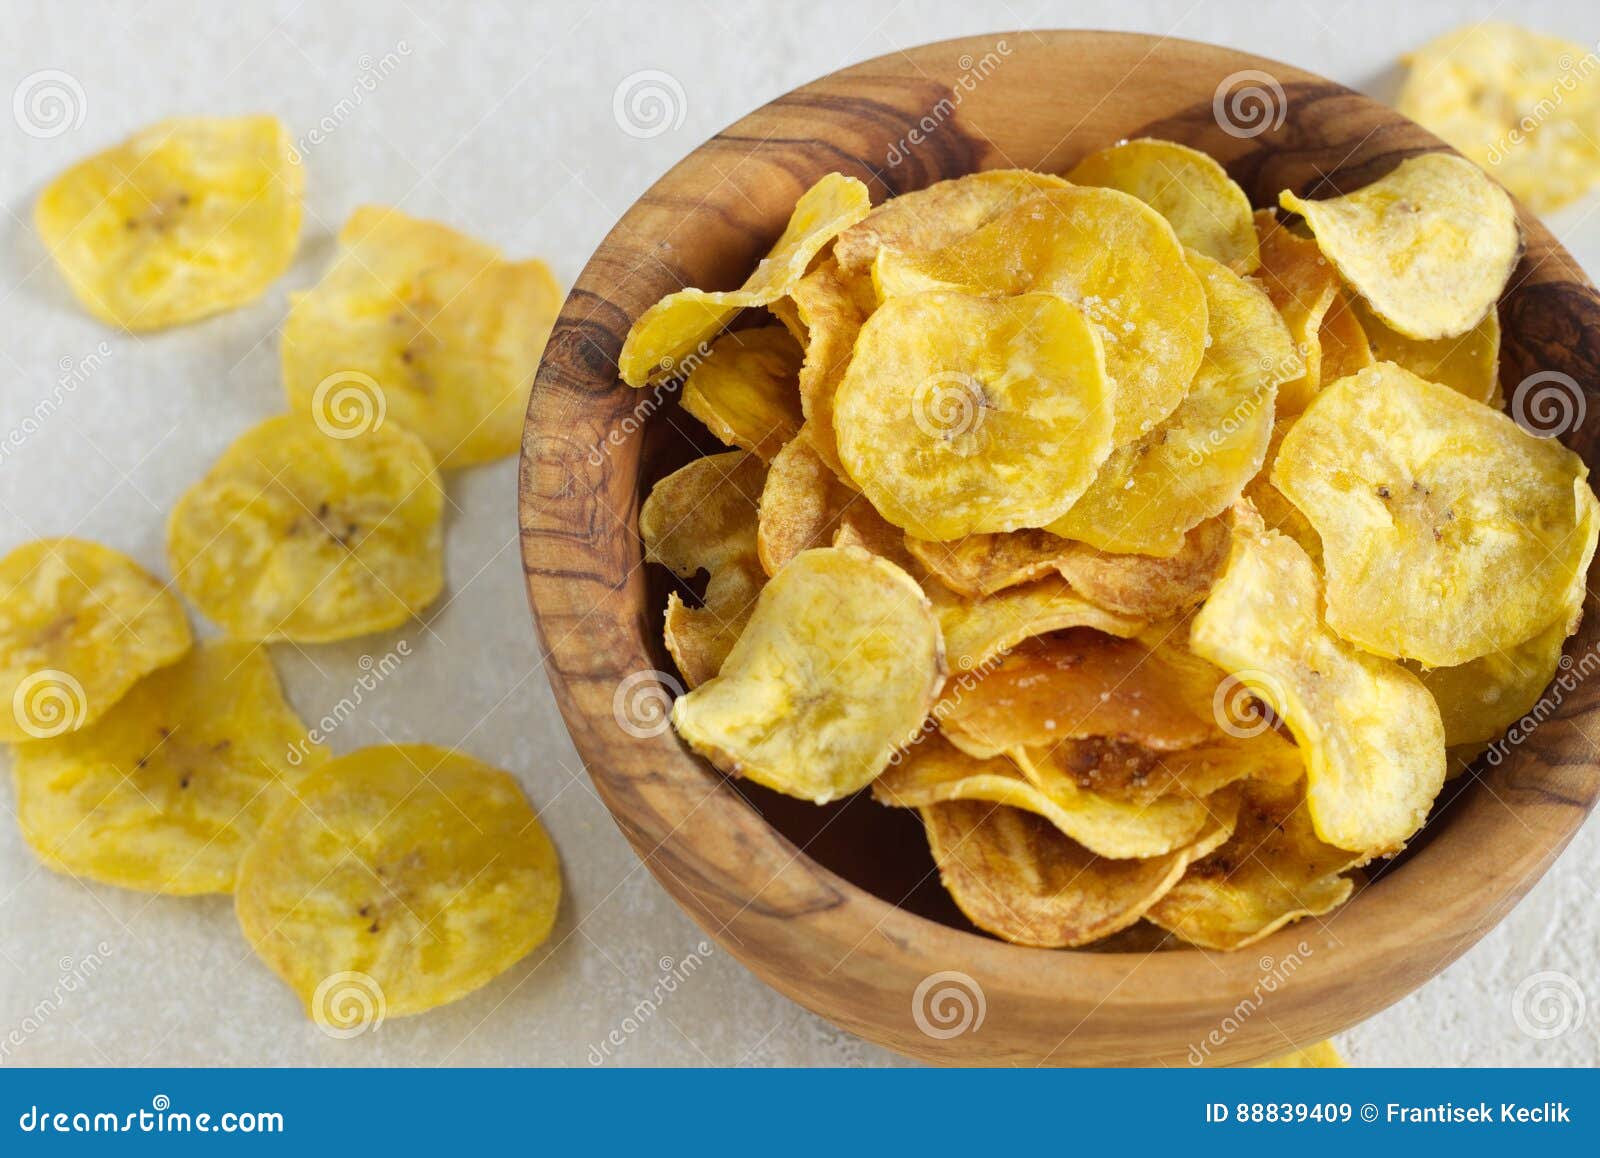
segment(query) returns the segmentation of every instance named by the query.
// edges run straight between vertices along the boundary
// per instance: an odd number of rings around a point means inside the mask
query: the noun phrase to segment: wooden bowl
[[[1380,103],[1301,69],[1207,45],[1136,35],[1062,31],[1015,33],[938,43],[853,66],[782,96],[698,147],[630,208],[582,272],[551,337],[528,411],[520,479],[522,554],[551,680],[567,725],[603,799],[649,870],[716,941],[773,987],[851,1032],[917,1058],[968,1064],[1186,1065],[1251,1062],[1324,1037],[1372,1015],[1428,980],[1485,934],[1535,882],[1577,829],[1600,793],[1593,743],[1599,682],[1575,684],[1528,739],[1445,789],[1430,825],[1407,853],[1328,919],[1302,921],[1241,952],[1155,951],[1125,936],[1119,950],[1048,951],[1016,947],[974,932],[942,894],[916,818],[859,797],[821,809],[731,781],[691,754],[664,725],[639,726],[639,698],[657,694],[674,669],[660,641],[666,582],[643,568],[635,520],[651,483],[693,455],[715,447],[665,394],[620,385],[614,363],[632,319],[679,286],[734,287],[774,241],[801,191],[834,169],[867,181],[877,199],[980,169],[1017,166],[1058,173],[1116,139],[1147,135],[1187,142],[1219,158],[1259,206],[1274,205],[1281,188],[1321,194],[1366,184],[1409,154],[1443,147],[1437,139]],[[1506,392],[1538,370],[1592,382],[1600,365],[1600,301],[1576,264],[1534,217],[1522,214],[1528,249],[1502,305]],[[1568,654],[1586,653],[1600,634],[1592,612]],[[1591,463],[1596,422],[1567,438]]]

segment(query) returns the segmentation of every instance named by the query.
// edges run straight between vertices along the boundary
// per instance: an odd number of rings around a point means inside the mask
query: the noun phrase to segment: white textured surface
[[[1075,26],[1131,29],[1220,42],[1298,64],[1383,96],[1397,53],[1496,5],[1410,1],[967,3],[637,3],[90,5],[2,0],[0,10],[0,97],[38,70],[61,69],[81,84],[83,123],[56,137],[35,140],[0,113],[0,427],[14,428],[50,390],[61,370],[108,342],[111,355],[19,449],[0,458],[0,551],[36,535],[74,533],[106,541],[162,573],[163,517],[175,498],[241,430],[280,408],[275,335],[287,291],[315,280],[343,215],[363,201],[391,202],[479,233],[514,254],[542,254],[569,283],[612,222],[662,170],[716,129],[785,90],[847,63],[926,41],[1005,28]],[[564,854],[569,895],[550,947],[470,1000],[344,1043],[326,1038],[302,1019],[294,1000],[245,950],[226,900],[166,900],[81,884],[37,868],[9,822],[0,824],[0,1064],[589,1064],[595,1046],[701,944],[701,935],[637,864],[583,775],[537,664],[514,542],[514,464],[509,461],[450,477],[449,596],[423,623],[389,636],[314,649],[275,648],[275,658],[301,715],[314,719],[350,690],[362,655],[381,656],[405,638],[414,652],[331,740],[336,751],[388,740],[456,744],[521,776]],[[336,127],[308,151],[307,235],[294,271],[254,307],[142,340],[110,334],[75,308],[27,224],[41,182],[70,162],[165,114],[275,111],[300,135],[328,116]],[[1340,1039],[1352,1063],[1374,1065],[1595,1064],[1600,1057],[1600,825],[1591,823],[1515,914],[1424,990]],[[893,1064],[897,1059],[836,1030],[773,993],[715,951],[609,1054],[629,1064]],[[668,72],[683,86],[682,124],[647,140],[624,134],[613,117],[613,96],[623,78],[646,68]],[[1590,1001],[1584,1023],[1548,1040],[1519,1031],[1512,1004],[1519,982],[1544,969],[1566,973]],[[1593,44],[1600,21],[1573,4],[1527,0],[1497,13]],[[1551,222],[1590,269],[1600,266],[1594,199]],[[104,945],[104,963],[89,982],[58,995],[58,977]],[[387,71],[369,92],[359,78]]]

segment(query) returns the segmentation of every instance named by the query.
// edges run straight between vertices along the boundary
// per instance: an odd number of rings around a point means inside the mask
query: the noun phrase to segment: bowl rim
[[[616,381],[615,354],[632,317],[677,283],[672,270],[644,268],[662,206],[679,205],[717,149],[738,141],[760,156],[768,113],[785,103],[807,98],[807,115],[827,121],[836,115],[823,97],[911,63],[920,70],[1014,37],[1030,52],[1091,51],[1198,57],[1205,66],[1264,70],[1286,85],[1310,86],[1401,129],[1414,148],[1441,149],[1445,145],[1370,98],[1293,66],[1217,46],[1134,33],[1042,30],[960,37],[874,58],[816,79],[755,110],[687,154],[634,203],[600,243],[563,306],[533,388],[525,426],[518,501],[523,562],[543,660],[566,725],[605,805],[648,868],[703,928],[771,985],[856,1033],[920,1056],[946,1057],[937,1043],[888,1036],[868,1019],[840,1015],[826,998],[827,979],[785,976],[770,952],[731,931],[735,924],[767,924],[776,915],[801,931],[782,945],[786,953],[838,956],[835,970],[869,947],[875,966],[911,980],[951,969],[998,979],[1017,1001],[1061,1001],[1069,993],[1097,1008],[1106,1003],[1149,1016],[1199,1001],[1219,1015],[1259,986],[1269,962],[1301,957],[1294,983],[1338,1006],[1298,1020],[1306,1035],[1331,1033],[1399,999],[1464,952],[1500,920],[1552,863],[1600,796],[1600,770],[1575,755],[1570,735],[1588,702],[1556,715],[1549,743],[1527,744],[1482,778],[1490,788],[1452,794],[1446,829],[1327,918],[1293,924],[1244,951],[1102,952],[1027,948],[937,922],[895,906],[818,863],[762,818],[733,783],[688,751],[670,730],[627,736],[615,723],[620,686],[642,674],[674,680],[652,667],[647,609],[639,605],[638,476],[648,413],[617,444],[606,443],[640,395]],[[1534,277],[1551,276],[1595,301],[1594,289],[1540,222],[1521,211]],[[1498,856],[1467,889],[1441,852],[1492,835]],[[1265,1056],[1290,1044],[1279,1035],[1227,1043],[1217,1060]],[[1594,644],[1593,614],[1569,646]],[[722,274],[749,265],[740,251],[722,260]],[[771,205],[756,208],[770,229]],[[1381,992],[1354,997],[1363,985]],[[613,720],[601,713],[609,695]]]

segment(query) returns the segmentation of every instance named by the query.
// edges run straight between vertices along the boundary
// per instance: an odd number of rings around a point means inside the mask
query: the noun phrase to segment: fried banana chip
[[[1043,529],[1024,529],[1012,532],[969,535],[957,540],[942,542],[905,537],[905,548],[943,584],[960,595],[975,599],[1043,577],[1055,571],[1061,558],[1080,550],[1079,546]]]
[[[1341,875],[1357,862],[1350,852],[1322,843],[1311,823],[1298,784],[1287,786],[1251,781],[1242,784],[1242,798],[1233,834],[1216,851],[1192,864],[1185,875],[1144,914],[1149,920],[1195,946],[1230,951],[1255,943],[1288,923],[1304,917],[1326,915],[1352,894],[1353,883]]]
[[[1088,627],[1117,637],[1130,637],[1144,628],[1144,621],[1109,611],[1083,598],[1060,576],[1054,575],[972,600],[953,593],[933,579],[924,585],[941,626],[949,668],[957,673],[982,670],[989,661],[1025,639],[1068,628]]]
[[[944,679],[943,650],[936,618],[916,582],[892,563],[855,548],[819,548],[799,553],[765,586],[750,620],[716,677],[675,701],[671,719],[681,738],[719,768],[795,797],[822,803],[861,789],[884,769],[894,752],[919,732]]]
[[[1258,264],[1258,246],[1249,198],[1215,159],[1200,151],[1171,141],[1144,138],[1124,141],[1089,155],[1066,176],[1073,184],[1118,189],[1148,204],[1168,220],[1181,243],[1243,275],[1252,271]]]
[[[669,594],[665,618],[665,642],[688,686],[695,687],[715,676],[747,623],[766,578],[757,556],[757,511],[767,471],[758,456],[741,450],[698,458],[657,483],[641,508],[639,525],[647,562],[662,564],[687,580],[704,571],[708,575],[700,606],[689,606],[674,592]]]
[[[1326,200],[1305,200],[1286,190],[1279,195],[1282,207],[1303,217],[1323,254],[1337,267],[1344,280],[1390,328],[1413,339],[1430,340],[1459,336],[1477,325],[1497,301],[1521,254],[1521,240],[1512,199],[1471,162],[1449,153],[1429,153],[1407,159],[1386,176],[1350,194]]]
[[[444,496],[431,455],[422,440],[391,423],[346,437],[329,437],[307,416],[285,415],[264,421],[233,442],[204,477],[181,496],[169,519],[166,548],[177,585],[202,613],[239,639],[321,642],[352,637],[398,626],[432,602],[443,586],[441,516]]]
[[[1100,738],[1062,741],[1053,745],[1019,749],[1010,755],[1030,782],[1051,795],[1060,794],[1069,787],[1138,804],[1148,804],[1167,796],[1207,798],[1240,780],[1257,779],[1290,784],[1303,776],[1303,766],[1297,748],[1270,729],[1252,737],[1225,738],[1172,752],[1160,752],[1128,741]]]
[[[874,279],[882,299],[945,288],[1000,296],[1049,291],[1078,304],[1096,325],[1103,342],[1107,373],[1115,383],[1114,445],[1142,436],[1173,411],[1186,394],[1203,357],[1207,330],[1207,309],[1203,290],[1167,220],[1139,200],[1117,190],[1075,186],[1046,192],[1021,203],[958,242],[928,254],[906,254],[882,248],[874,264]]]
[[[297,785],[293,797],[271,813],[239,867],[236,911],[245,937],[262,960],[290,986],[315,1022],[337,1028],[343,1015],[341,985],[354,975],[386,1017],[412,1015],[458,999],[493,980],[545,940],[555,923],[562,889],[558,854],[515,778],[463,754],[422,744],[364,748],[325,765]]]
[[[1345,1068],[1344,1061],[1331,1041],[1323,1041],[1265,1062],[1258,1063],[1254,1068]]]
[[[438,223],[417,219],[391,208],[368,206],[356,210],[339,234],[339,254],[321,281],[308,291],[292,295],[281,343],[282,368],[289,408],[309,414],[335,435],[392,420],[421,436],[442,468],[458,468],[514,454],[519,446],[530,386],[562,299],[559,285],[543,261],[506,261],[496,249]]]
[[[1315,395],[1323,379],[1321,333],[1323,323],[1339,292],[1338,271],[1322,256],[1314,241],[1296,235],[1280,223],[1273,211],[1264,209],[1254,215],[1260,243],[1260,269],[1255,273],[1287,327],[1303,365],[1303,372],[1280,381],[1275,414],[1299,414]]]
[[[1320,359],[1320,374],[1323,382],[1330,382],[1357,372],[1374,364],[1376,359],[1362,322],[1352,307],[1352,297],[1341,290],[1336,294],[1333,302],[1324,318],[1318,336]]]
[[[1376,655],[1414,659],[1431,666],[1455,666],[1497,650],[1507,651],[1543,630],[1561,609],[1574,577],[1585,570],[1595,546],[1585,512],[1594,501],[1583,460],[1558,442],[1524,432],[1511,418],[1387,362],[1330,385],[1284,437],[1271,480],[1316,528],[1323,546],[1328,627]]]
[[[862,220],[871,208],[867,188],[854,178],[831,172],[800,197],[784,231],[771,250],[739,289],[717,293],[688,287],[659,300],[635,321],[626,338],[618,358],[619,375],[628,385],[637,387],[678,376],[686,358],[703,349],[741,309],[767,306],[790,293],[820,251],[842,231]]]
[[[81,539],[57,538],[28,542],[0,559],[0,692],[11,711],[0,711],[0,741],[13,743],[59,736],[87,726],[103,716],[143,677],[180,659],[191,647],[191,632],[181,604],[163,584],[118,551]]]
[[[831,545],[844,510],[858,500],[865,506],[865,499],[841,482],[815,448],[815,444],[803,433],[784,445],[772,460],[760,495],[757,549],[762,567],[771,576],[801,550]]]
[[[222,641],[202,644],[186,658],[145,678],[95,724],[73,734],[18,747],[14,760],[18,817],[24,837],[45,864],[59,871],[127,888],[181,895],[233,892],[238,863],[272,809],[287,798],[302,775],[328,758],[285,701],[266,651],[251,644]]]
[[[298,244],[304,171],[294,160],[290,135],[281,121],[267,115],[229,118],[179,118],[163,121],[70,168],[44,189],[35,208],[35,227],[77,298],[98,320],[132,331],[157,330],[230,310],[257,299],[289,266]]]
[[[1600,121],[1600,82],[1591,66],[1591,46],[1548,36],[1506,22],[1478,21],[1436,38],[1406,59],[1409,67],[1396,107],[1486,169],[1517,198],[1538,213],[1546,213],[1579,198],[1600,181],[1600,144],[1594,128]]]
[[[1178,553],[1167,558],[1111,553],[1083,545],[1058,559],[1057,569],[1085,599],[1109,610],[1151,621],[1173,618],[1205,599],[1227,556],[1229,531],[1226,520],[1214,517],[1189,530]]]
[[[1088,489],[1067,513],[1049,526],[1054,533],[1112,552],[1170,557],[1183,549],[1188,531],[1230,506],[1261,467],[1270,438],[1279,383],[1301,377],[1305,367],[1285,324],[1266,292],[1210,258],[1192,253],[1189,260],[1204,287],[1208,313],[1208,345],[1189,392],[1173,413],[1151,432],[1113,451]]]
[[[1321,540],[1316,531],[1300,512],[1271,482],[1271,471],[1284,438],[1296,420],[1297,415],[1278,419],[1274,422],[1272,437],[1262,469],[1245,488],[1243,497],[1251,502],[1267,527],[1280,531],[1296,541],[1320,568],[1322,556]]]
[[[682,390],[681,405],[725,444],[754,452],[764,461],[771,461],[800,431],[802,418],[798,379],[803,356],[801,346],[782,325],[727,333],[713,343],[710,354],[692,370]]]
[[[991,299],[955,292],[933,292],[896,298],[882,305],[863,326],[850,365],[833,401],[839,455],[848,474],[886,519],[923,539],[947,540],[973,533],[1042,525],[1061,515],[1087,486],[1111,448],[1112,396],[1099,336],[1082,311],[1051,293]]]
[[[1400,664],[1363,651],[1339,638],[1322,622],[1319,577],[1311,560],[1291,538],[1267,529],[1249,506],[1236,507],[1231,550],[1226,569],[1192,622],[1189,644],[1195,653],[1222,668],[1257,696],[1293,733],[1305,762],[1309,813],[1319,839],[1342,849],[1373,854],[1396,853],[1421,826],[1442,783],[1445,769],[1444,732],[1438,709],[1425,687]]]
[[[975,801],[957,801],[921,808],[930,849],[945,887],[959,908],[977,927],[1013,943],[1049,948],[1082,946],[1132,925],[1182,876],[1189,864],[1211,844],[1226,838],[1228,829],[1222,821],[1214,821],[1209,832],[1189,846],[1155,858],[1117,860],[1093,855],[1041,817],[1021,809]]]
[[[922,808],[955,801],[976,801],[1018,808],[1038,815],[1093,854],[1120,860],[1163,856],[1203,840],[1216,821],[1210,802],[1169,796],[1145,806],[1073,789],[1049,795],[1031,784],[1007,758],[980,759],[965,753],[934,732],[910,748],[873,783],[873,798],[892,807]],[[1217,815],[1227,815],[1219,803]]]
[[[806,436],[826,464],[841,478],[847,477],[839,457],[834,420],[834,399],[848,369],[860,330],[869,311],[858,302],[835,262],[825,261],[798,282],[791,292],[796,311],[807,330],[804,358],[799,374],[799,389]]]
[[[1348,304],[1368,340],[1373,360],[1392,362],[1428,381],[1447,386],[1476,401],[1491,405],[1498,383],[1500,339],[1501,334],[1498,311],[1491,309],[1477,325],[1458,337],[1427,341],[1411,339],[1392,330],[1359,299],[1351,297]]]
[[[964,238],[1004,212],[1041,191],[1061,188],[1067,183],[1059,177],[1020,169],[985,171],[942,181],[923,189],[904,193],[876,207],[865,219],[841,233],[834,244],[833,256],[845,274],[863,274],[868,272],[879,250],[885,246],[905,253],[932,252]]]

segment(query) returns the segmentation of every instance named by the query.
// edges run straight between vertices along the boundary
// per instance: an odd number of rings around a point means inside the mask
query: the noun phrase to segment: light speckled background
[[[22,447],[0,458],[0,551],[39,535],[73,533],[106,541],[163,573],[162,525],[173,500],[240,431],[281,408],[275,338],[287,292],[316,280],[344,214],[365,201],[391,202],[485,236],[513,254],[541,254],[568,283],[617,216],[669,165],[718,128],[783,91],[842,65],[924,41],[1006,28],[1072,26],[1132,29],[1228,44],[1307,67],[1381,96],[1393,81],[1394,55],[1469,17],[1494,13],[1593,44],[1600,19],[1569,3],[1273,2],[890,3],[820,0],[805,4],[623,3],[66,4],[0,1],[0,97],[43,69],[63,70],[80,85],[82,123],[46,140],[28,136],[0,109],[0,425],[16,427],[70,365],[107,343],[112,353]],[[275,659],[301,715],[314,719],[350,690],[363,655],[382,656],[404,638],[414,652],[331,740],[337,751],[380,741],[454,744],[520,775],[563,851],[569,894],[548,947],[469,1000],[350,1041],[329,1040],[301,1018],[295,1001],[244,948],[226,899],[175,901],[85,885],[39,869],[8,822],[0,823],[0,1045],[0,1064],[590,1064],[595,1046],[703,939],[636,862],[582,773],[539,668],[516,556],[513,461],[450,476],[447,597],[423,621],[395,634],[313,649],[274,648]],[[306,238],[293,271],[255,306],[198,325],[139,339],[111,334],[75,308],[27,223],[40,184],[68,163],[163,115],[275,111],[300,135],[329,115],[339,123],[308,155]],[[1532,894],[1492,935],[1422,991],[1340,1038],[1349,1060],[1364,1065],[1594,1065],[1600,1057],[1600,825],[1591,823]],[[731,959],[714,951],[610,1057],[624,1064],[898,1064],[769,991]],[[669,72],[683,87],[682,124],[646,140],[623,133],[612,113],[621,80],[647,68]],[[1559,971],[1592,1008],[1563,1034],[1541,1040],[1519,1030],[1512,1003],[1520,982],[1541,971]],[[1559,214],[1551,224],[1591,270],[1600,268],[1600,197]],[[93,953],[105,958],[91,982],[54,1002],[59,976]],[[360,78],[386,73],[368,92]]]

